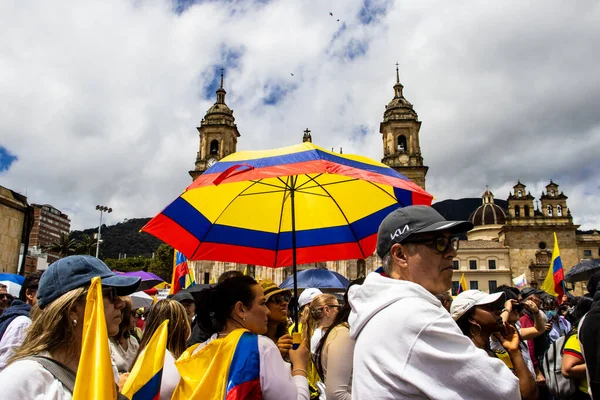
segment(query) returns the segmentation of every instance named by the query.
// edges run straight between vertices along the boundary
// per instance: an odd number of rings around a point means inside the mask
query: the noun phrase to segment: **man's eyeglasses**
[[[292,297],[288,294],[277,294],[270,297],[269,301],[271,301],[278,305],[280,305],[284,303],[289,303],[291,298]]]
[[[4,300],[9,299],[7,300],[12,301],[14,298],[11,294],[7,293],[0,293],[0,300]]]
[[[402,243],[433,243],[435,248],[438,252],[442,253],[446,252],[450,246],[455,250],[459,249],[459,237],[437,237],[439,238],[421,239],[409,240]]]

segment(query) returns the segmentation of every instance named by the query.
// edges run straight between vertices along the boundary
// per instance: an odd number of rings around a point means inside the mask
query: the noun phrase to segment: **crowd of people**
[[[153,335],[167,319],[168,332],[159,399],[202,399],[206,398],[282,400],[311,399],[347,400],[354,399],[531,399],[550,400],[593,399],[594,392],[600,398],[600,272],[590,278],[587,295],[557,299],[535,288],[499,287],[493,294],[469,289],[453,297],[449,293],[458,243],[457,235],[473,228],[468,221],[447,221],[431,207],[413,206],[395,210],[384,219],[378,231],[377,250],[383,267],[352,283],[342,297],[313,288],[305,289],[297,299],[270,280],[258,281],[235,270],[222,274],[217,284],[194,295],[184,291],[154,303],[149,310],[135,309],[129,296],[139,288],[139,278],[117,275],[96,257],[70,256],[51,264],[46,271],[28,274],[16,299],[0,285],[0,387],[4,399],[72,399],[74,381],[95,371],[80,370],[81,350],[87,291],[93,278],[100,277],[115,387],[120,393],[134,366],[151,344]],[[300,323],[291,323],[295,312]],[[294,340],[297,331],[302,339]]]

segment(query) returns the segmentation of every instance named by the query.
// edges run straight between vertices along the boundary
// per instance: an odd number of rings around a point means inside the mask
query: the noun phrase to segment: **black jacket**
[[[600,396],[600,301],[595,301],[590,311],[585,316],[585,318],[578,332],[580,341],[582,345],[588,374],[590,382],[591,395],[596,397]]]

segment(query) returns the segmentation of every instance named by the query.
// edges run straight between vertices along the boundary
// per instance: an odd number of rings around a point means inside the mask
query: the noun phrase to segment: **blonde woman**
[[[159,300],[151,309],[146,320],[146,326],[141,340],[140,345],[136,359],[144,350],[154,333],[165,320],[169,319],[168,329],[167,352],[166,351],[161,384],[160,399],[170,399],[180,379],[180,376],[174,363],[186,349],[186,343],[191,333],[191,329],[186,311],[183,305],[175,300],[169,299]]]
[[[38,298],[39,315],[33,320],[22,345],[16,349],[7,366],[0,374],[0,386],[3,400],[52,399],[67,400],[72,398],[72,387],[67,381],[73,383],[77,374],[92,374],[94,371],[79,371],[78,367],[81,353],[83,327],[87,290],[93,277],[99,276],[102,280],[105,319],[109,337],[118,334],[123,304],[119,296],[133,294],[139,285],[140,279],[136,277],[120,276],[114,273],[101,261],[95,257],[78,255],[61,259],[50,265],[39,281]],[[53,375],[58,371],[59,378]]]
[[[310,349],[313,355],[316,353],[317,347],[325,331],[334,321],[341,306],[335,296],[331,294],[322,294],[315,297],[308,306],[304,310],[301,317],[302,331],[302,336],[306,344]]]

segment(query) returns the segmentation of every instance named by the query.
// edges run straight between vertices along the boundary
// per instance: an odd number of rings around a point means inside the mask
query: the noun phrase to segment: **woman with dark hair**
[[[499,358],[519,379],[520,392],[523,400],[531,400],[539,398],[537,387],[533,376],[527,366],[521,352],[518,333],[513,326],[504,324],[501,315],[506,298],[504,293],[487,294],[477,290],[468,290],[459,294],[454,300],[451,307],[451,315],[465,336],[469,337],[476,346],[487,353],[491,357]],[[490,339],[494,335],[502,345],[503,351],[491,350]]]
[[[176,363],[181,379],[172,399],[185,399],[226,398],[236,392],[246,398],[260,398],[264,400],[288,400],[309,399],[306,368],[308,359],[308,349],[302,344],[298,350],[289,350],[290,365],[283,360],[277,347],[273,341],[264,335],[267,331],[269,311],[263,290],[254,279],[248,276],[230,278],[209,289],[200,292],[196,311],[198,322],[203,331],[212,335],[206,342],[189,347]]]
[[[562,363],[562,373],[565,377],[577,380],[577,392],[573,395],[572,400],[589,400],[590,398],[586,373],[586,364],[581,349],[577,329],[579,322],[591,308],[593,302],[591,298],[585,297],[580,297],[577,301],[573,313],[571,314],[573,325],[573,329],[567,336],[565,341],[563,358]]]
[[[139,346],[138,342],[131,333],[135,326],[132,310],[132,301],[130,297],[124,297],[121,299],[125,305],[121,310],[122,318],[117,335],[109,338],[111,357],[120,374],[129,372],[130,371],[137,354]]]
[[[357,284],[359,285],[364,282],[364,278],[360,278],[351,282],[344,295],[344,304],[339,310],[336,317],[333,322],[325,332],[316,349],[315,355],[315,364],[318,372],[326,386],[326,398],[329,400],[351,400],[354,341],[350,337],[350,331],[348,323],[348,319],[351,309],[348,299],[348,289],[352,286]]]

